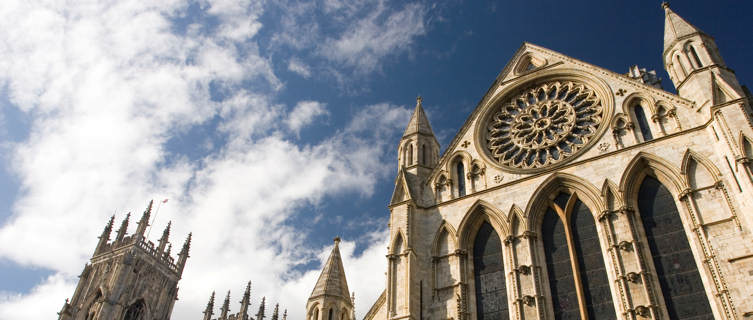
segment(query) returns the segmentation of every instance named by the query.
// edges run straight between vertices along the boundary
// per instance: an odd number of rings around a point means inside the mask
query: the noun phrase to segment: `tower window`
[[[406,165],[409,166],[413,164],[413,148],[411,143],[408,147],[407,154],[407,161]]]
[[[126,320],[144,320],[145,318],[145,306],[143,300],[139,300],[128,307],[126,311],[123,319]]]
[[[425,145],[421,145],[420,152],[420,164],[424,165],[428,164],[427,163],[426,146]]]
[[[458,196],[461,197],[466,195],[465,177],[464,168],[462,161],[458,161],[456,167],[458,186]]]
[[[634,107],[634,112],[639,129],[644,142],[649,141],[653,139],[652,135],[647,118],[642,106],[639,104]]]
[[[692,45],[689,45],[689,50],[695,62],[697,67],[699,68],[703,67],[703,66],[699,57],[695,49]]]

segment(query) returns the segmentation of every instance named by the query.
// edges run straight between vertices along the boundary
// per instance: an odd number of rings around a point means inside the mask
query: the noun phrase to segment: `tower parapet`
[[[171,223],[167,226],[157,246],[146,238],[145,233],[151,215],[152,201],[139,220],[137,231],[129,236],[127,230],[131,213],[128,213],[122,222],[114,240],[109,241],[114,221],[114,215],[108,222],[101,235],[90,262],[86,264],[81,274],[78,285],[70,301],[67,300],[59,314],[59,320],[78,319],[120,319],[127,316],[139,315],[149,319],[169,319],[178,293],[177,285],[182,275],[190,246],[190,233],[177,262],[170,254],[169,232]]]

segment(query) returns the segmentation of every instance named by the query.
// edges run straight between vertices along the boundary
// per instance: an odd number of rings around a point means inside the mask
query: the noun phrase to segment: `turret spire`
[[[213,291],[210,298],[209,302],[208,302],[204,312],[203,313],[204,315],[203,320],[211,320],[213,313],[215,296],[215,292]]]
[[[694,34],[703,34],[702,31],[685,20],[670,9],[669,3],[665,1],[662,3],[662,7],[665,11],[665,20],[664,43],[664,52],[668,49],[676,42]]]
[[[103,250],[104,248],[107,244],[109,240],[112,230],[115,216],[113,215],[105,227],[101,235],[100,235],[98,244],[95,250],[95,255]]]
[[[149,204],[147,208],[144,212],[140,220],[139,219],[137,230],[135,234],[140,235],[138,236],[143,237],[149,224],[149,221],[152,209],[153,204],[153,200],[150,200]]]
[[[189,254],[192,236],[192,232],[191,234],[190,232],[178,256],[179,257],[177,263],[179,274],[183,275],[182,274],[183,269],[184,269],[187,258],[189,258]]]
[[[282,320],[287,320],[287,309],[284,310],[286,311],[284,311]]]
[[[257,315],[255,320],[263,320],[265,317],[265,297],[263,297],[261,301]]]
[[[322,296],[338,297],[350,302],[350,295],[339,248],[340,238],[336,237],[334,240],[334,246],[327,261],[326,262],[309,300]]]
[[[275,306],[272,316],[271,320],[279,320],[279,304],[278,302]]]
[[[120,242],[124,239],[125,235],[126,235],[130,217],[130,211],[123,220],[117,232],[116,238],[115,242]]]
[[[241,301],[241,305],[240,312],[239,311],[240,319],[238,320],[244,320],[248,319],[248,311],[250,304],[251,281],[249,281],[245,290],[243,297]]]
[[[229,309],[230,299],[230,290],[228,290],[226,297],[221,308],[220,320],[227,320],[228,318]]]
[[[171,221],[169,221],[164,231],[163,232],[162,236],[159,241],[158,251],[162,252],[165,248],[168,243],[169,239],[171,225]]]
[[[416,99],[416,105],[412,116],[407,126],[403,136],[407,136],[413,134],[419,133],[433,136],[434,134],[422,105],[423,98],[419,95]]]

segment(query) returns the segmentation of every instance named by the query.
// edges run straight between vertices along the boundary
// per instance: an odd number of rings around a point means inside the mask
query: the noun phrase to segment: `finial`
[[[670,8],[670,5],[668,1],[664,1],[661,3],[661,7],[666,10]]]
[[[120,241],[125,237],[127,230],[131,213],[129,212],[128,211],[127,215],[122,222],[120,227],[117,232],[116,241]]]
[[[337,235],[334,239],[334,242],[336,246],[341,242],[341,238],[338,236]]]
[[[192,238],[192,232],[190,232],[184,244],[182,249],[181,254],[185,253],[186,254],[189,252]]]
[[[418,95],[416,99],[417,103],[417,105],[421,105],[422,103],[422,101],[423,99],[421,95]]]
[[[284,311],[282,320],[287,320],[287,309],[284,310]]]

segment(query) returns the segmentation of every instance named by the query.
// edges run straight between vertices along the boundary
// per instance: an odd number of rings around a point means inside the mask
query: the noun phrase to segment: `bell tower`
[[[110,243],[110,237],[113,227],[114,215],[103,230],[90,262],[85,265],[76,288],[71,299],[66,301],[59,315],[59,320],[93,320],[116,319],[133,320],[152,319],[169,320],[178,292],[178,284],[187,260],[191,241],[190,233],[178,255],[177,263],[170,253],[172,245],[169,244],[170,222],[166,227],[157,245],[148,240],[145,236],[152,210],[152,200],[139,221],[136,233],[127,236],[130,212],[121,224],[115,240]]]

